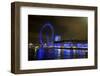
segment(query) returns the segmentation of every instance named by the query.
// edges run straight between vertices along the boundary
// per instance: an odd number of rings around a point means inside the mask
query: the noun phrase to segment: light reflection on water
[[[37,49],[35,46],[35,53],[32,55],[31,56],[29,60],[42,60],[57,59],[68,59],[83,58],[87,58],[88,56],[87,55],[88,51],[87,53],[88,49],[86,48],[88,48],[87,43],[83,44],[79,43],[75,44],[71,43],[64,43],[66,44],[57,43],[56,45],[55,43],[53,47],[53,45],[49,46],[43,46],[39,47],[39,45]],[[30,51],[34,52],[34,48],[32,47],[33,48],[29,48],[29,51],[32,50]]]

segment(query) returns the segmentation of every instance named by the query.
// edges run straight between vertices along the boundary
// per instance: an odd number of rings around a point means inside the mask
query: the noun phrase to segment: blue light
[[[77,50],[78,58],[83,58],[85,54],[86,53],[82,51],[84,50]]]
[[[65,44],[64,42],[64,47],[67,48],[71,48],[73,46],[72,42],[66,42]]]
[[[73,54],[72,50],[64,49],[63,53],[63,57],[64,59],[68,59],[71,58],[69,59],[73,58]]]
[[[57,41],[61,41],[61,37],[62,36],[56,35],[54,40]]]
[[[59,59],[60,57],[61,59],[61,49],[54,49],[55,51],[55,57]],[[61,41],[61,36],[59,35],[55,35],[55,36],[54,40],[57,41]],[[61,48],[62,44],[61,43],[57,43],[53,45],[56,47]]]
[[[52,25],[48,22],[44,24],[40,31],[39,36],[39,40],[41,45],[44,45],[45,43],[43,39],[42,33],[44,29],[49,28],[50,29],[52,34],[51,38],[48,37],[48,33],[46,33],[47,42],[48,44],[46,45],[49,45],[50,42],[48,41],[51,41],[51,44],[54,39],[54,29]]]
[[[77,43],[77,47],[80,48],[88,48],[88,44],[86,43],[82,44],[84,43]]]
[[[42,47],[37,50],[37,55],[36,55],[38,60],[42,60],[44,57],[44,49]]]
[[[73,58],[74,53],[73,50],[65,49],[64,50],[63,54],[65,59],[68,59],[71,58],[69,59]],[[71,48],[73,46],[72,42],[68,42],[64,44],[64,47],[67,48]]]

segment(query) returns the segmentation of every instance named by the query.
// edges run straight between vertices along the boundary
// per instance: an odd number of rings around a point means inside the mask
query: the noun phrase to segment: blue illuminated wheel
[[[51,41],[52,42],[54,38],[54,30],[53,26],[49,23],[45,23],[41,29],[39,35],[40,44],[43,46],[45,43],[46,40],[47,46],[48,44],[49,46]],[[45,41],[43,38],[43,34],[44,30],[45,30],[48,29],[45,33],[46,33],[46,39]],[[50,35],[52,36],[49,36]]]
[[[49,44],[50,46],[53,41],[54,37],[54,30],[53,26],[49,23],[45,23],[41,29],[39,33],[39,34],[40,48],[38,49],[37,54],[37,59],[40,60],[44,59],[48,59],[52,57],[51,54],[49,54],[55,51],[51,51],[50,53],[48,51],[50,51],[50,49],[44,48],[45,44],[49,46]],[[46,38],[44,40],[44,34],[45,32],[45,36]],[[49,55],[50,55],[50,56],[49,57]]]

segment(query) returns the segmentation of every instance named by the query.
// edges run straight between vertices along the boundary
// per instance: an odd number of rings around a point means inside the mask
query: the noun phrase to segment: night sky
[[[30,43],[38,44],[39,42],[39,34],[40,30],[44,24],[48,22],[51,23],[54,28],[54,32],[56,35],[60,35],[61,36],[61,40],[87,40],[88,34],[88,18],[86,17],[71,17],[57,16],[50,16],[36,15],[28,15],[28,39],[29,43],[32,42]],[[45,38],[45,35],[44,36]]]

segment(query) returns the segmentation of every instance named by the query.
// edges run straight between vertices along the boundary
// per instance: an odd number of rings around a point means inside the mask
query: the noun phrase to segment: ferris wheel
[[[43,46],[46,44],[46,45],[50,45],[53,44],[54,36],[54,29],[51,23],[49,22],[48,22],[44,24],[40,30],[39,37],[40,44]],[[45,34],[45,40],[43,36],[43,35]],[[44,34],[44,32],[45,32],[45,33]]]

